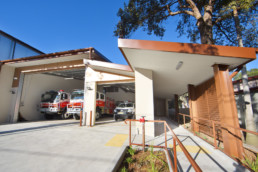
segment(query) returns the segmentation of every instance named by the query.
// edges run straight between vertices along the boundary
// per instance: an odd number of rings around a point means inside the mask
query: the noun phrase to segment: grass
[[[244,155],[244,158],[241,162],[253,170],[253,171],[258,172],[258,153],[256,158],[252,158],[246,155]]]

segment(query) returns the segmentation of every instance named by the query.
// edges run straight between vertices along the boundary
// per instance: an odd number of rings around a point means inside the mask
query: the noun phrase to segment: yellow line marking
[[[105,144],[105,146],[120,147],[122,146],[128,137],[128,135],[126,134],[117,134]]]
[[[210,152],[206,149],[202,147],[197,146],[193,146],[187,145],[185,147],[189,153],[199,153],[197,152],[201,153],[205,153],[210,154]],[[176,151],[179,152],[183,152],[181,148],[180,149],[179,145],[176,146]],[[168,147],[173,148],[173,145],[171,144],[168,145],[170,146]]]

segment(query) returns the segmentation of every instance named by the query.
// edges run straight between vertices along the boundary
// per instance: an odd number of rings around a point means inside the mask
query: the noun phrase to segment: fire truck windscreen
[[[46,94],[42,94],[41,98],[41,102],[53,102],[58,94],[58,92],[54,91],[50,91],[48,92],[44,93]]]
[[[71,96],[71,99],[84,99],[84,93],[82,92],[73,92]]]

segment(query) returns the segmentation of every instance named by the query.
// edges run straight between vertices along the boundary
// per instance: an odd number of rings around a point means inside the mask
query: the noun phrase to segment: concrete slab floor
[[[122,121],[116,122],[111,118],[105,118],[96,122],[96,126],[92,127],[79,127],[79,121],[71,120],[61,120],[45,121],[21,123],[4,125],[0,125],[0,171],[20,171],[18,172],[29,171],[88,171],[92,172],[105,171],[109,171],[115,164],[114,160],[128,142],[128,126]],[[215,149],[210,145],[192,134],[183,128],[170,121],[165,118],[159,118],[162,120],[166,120],[171,127],[203,171],[247,171],[236,162],[220,151]],[[182,151],[178,147],[177,157],[179,164],[179,171],[194,171]],[[157,145],[164,145],[164,133],[154,138],[146,137],[146,144]],[[132,123],[132,138],[135,143],[142,143],[142,136],[137,134],[134,123]],[[155,125],[156,132],[161,134],[163,130],[163,125]],[[173,142],[172,137],[168,131],[168,146],[172,148]]]
[[[122,122],[114,122],[111,117],[106,120],[100,120],[95,127],[79,127],[79,122],[74,120],[61,120],[47,121],[31,122],[3,125],[0,126],[0,171],[50,171],[92,171],[101,172],[105,171],[115,164],[112,161],[122,148],[123,147],[105,146],[106,143],[118,134],[128,134],[128,126]],[[128,144],[128,139],[126,136],[126,139],[122,140],[123,144]]]

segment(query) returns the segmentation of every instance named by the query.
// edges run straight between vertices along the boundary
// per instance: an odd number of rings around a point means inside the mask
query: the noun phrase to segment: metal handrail
[[[249,133],[256,135],[258,135],[258,132],[253,132],[255,131],[248,130],[238,127],[231,126],[227,124],[212,120],[198,117],[193,117],[193,118],[189,115],[184,114],[180,113],[178,113],[178,115],[182,115],[183,116],[184,126],[185,129],[185,117],[189,117],[191,121],[192,120],[194,122],[196,122],[192,119],[198,119],[207,121],[212,122],[213,135],[213,139],[214,141],[213,145],[215,148],[216,149],[218,148],[217,144],[216,133],[215,128],[215,124],[221,125],[221,128],[229,127],[235,129],[236,129]],[[179,122],[179,117],[178,120]],[[194,134],[196,135],[195,132]],[[224,152],[223,149],[222,151]]]
[[[227,124],[219,122],[220,121],[216,121],[208,119],[197,117],[192,117],[195,119],[205,120],[208,121],[213,122],[222,126],[229,127],[235,129],[236,129],[250,133],[256,135],[258,135],[258,132],[253,131],[244,129],[243,128],[231,126]],[[189,115],[184,114],[180,113],[177,114],[184,116],[184,119],[186,115],[188,117],[192,120],[193,120],[191,116]],[[184,126],[185,124],[185,118],[184,120]]]
[[[167,135],[166,128],[168,128],[172,134],[173,140],[173,145],[174,161],[174,165],[173,165],[170,157],[168,153],[168,155],[170,163],[173,168],[173,171],[177,172],[177,159],[176,146],[176,142],[177,142],[179,146],[191,164],[195,171],[199,172],[203,171],[201,169],[195,161],[191,156],[180,140],[178,138],[170,127],[165,120],[145,120],[144,123],[147,122],[162,123],[164,124],[165,142],[165,146],[158,146],[152,145],[152,147],[163,148],[168,152],[167,145]],[[145,144],[145,125],[143,125],[143,139],[142,144],[138,144],[134,143],[131,142],[131,121],[140,122],[140,120],[131,119],[127,119],[124,121],[127,125],[127,121],[129,121],[129,143],[130,147],[132,145],[142,146],[144,152],[145,146],[150,146]]]

